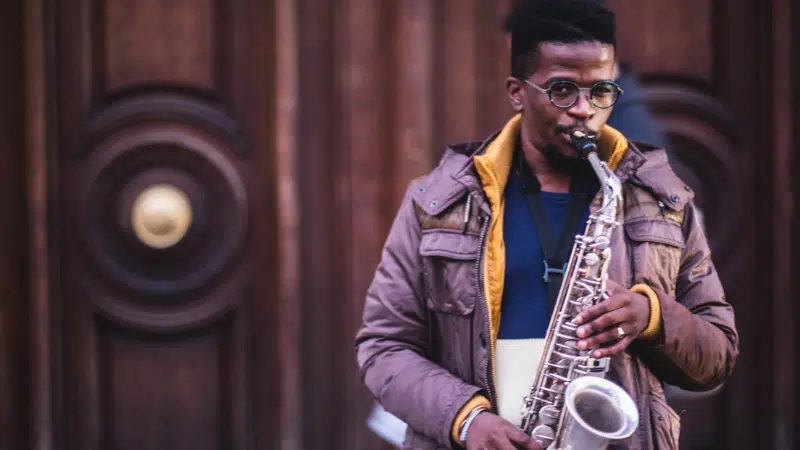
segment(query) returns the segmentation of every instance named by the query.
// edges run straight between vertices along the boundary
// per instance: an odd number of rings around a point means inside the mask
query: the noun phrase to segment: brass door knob
[[[170,184],[157,184],[147,188],[138,195],[133,203],[131,215],[131,223],[135,234],[141,242],[152,248],[162,249],[170,247],[178,243],[185,236],[192,221],[192,211],[189,197],[180,189]]]

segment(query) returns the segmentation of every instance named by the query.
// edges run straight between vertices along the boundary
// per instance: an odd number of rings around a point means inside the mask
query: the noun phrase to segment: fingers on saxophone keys
[[[607,300],[599,303],[582,312],[576,317],[575,322],[578,325],[587,324],[599,317],[622,308],[625,304],[625,298],[620,296],[612,296]],[[606,327],[598,327],[594,326],[591,328],[601,330]],[[579,329],[579,337],[583,337],[581,334]]]
[[[578,348],[582,350],[589,348],[593,348],[615,343],[626,336],[625,327],[622,320],[614,316],[619,314],[610,313],[593,322],[591,325],[593,329],[604,330],[586,339],[581,339],[578,343]],[[586,337],[579,334],[578,337]],[[603,320],[602,324],[597,323]],[[619,330],[623,330],[622,334]]]
[[[592,321],[596,318],[608,312],[609,308],[608,302],[602,302],[593,306],[582,312],[576,317],[575,322],[578,326],[587,323],[587,324]],[[579,331],[579,336],[581,336],[580,333],[580,328]]]
[[[621,338],[616,325],[587,339],[582,340],[578,342],[578,348],[582,350],[601,346],[618,341]]]
[[[602,348],[597,350],[592,353],[592,357],[597,358],[609,357],[623,352],[628,346],[632,342],[633,338],[629,335],[625,335],[625,336],[618,340],[615,344],[611,346],[606,348]]]
[[[580,338],[586,338],[591,336],[595,332],[614,329],[619,325],[627,321],[628,315],[624,309],[614,309],[609,312],[605,312],[601,315],[585,325],[581,326],[577,329],[577,336]],[[599,337],[602,334],[598,334],[595,338]]]

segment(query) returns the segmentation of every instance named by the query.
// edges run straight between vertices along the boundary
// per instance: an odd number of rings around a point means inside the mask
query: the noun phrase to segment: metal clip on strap
[[[551,268],[548,263],[546,259],[543,260],[544,266],[544,274],[543,279],[545,283],[549,283],[549,277],[550,273],[552,273],[560,276],[562,279],[567,267],[567,263],[564,263],[560,269],[556,268]]]

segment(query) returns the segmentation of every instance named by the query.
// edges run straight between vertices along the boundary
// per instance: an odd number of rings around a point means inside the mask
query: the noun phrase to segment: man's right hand
[[[515,450],[519,449],[532,450],[544,450],[533,438],[522,431],[511,423],[492,413],[486,411],[476,415],[467,432],[466,446],[467,450]]]

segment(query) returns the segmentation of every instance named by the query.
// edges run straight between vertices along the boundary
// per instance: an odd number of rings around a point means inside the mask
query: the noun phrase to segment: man
[[[665,402],[662,382],[690,390],[708,390],[722,383],[732,371],[739,347],[732,308],[725,299],[702,229],[698,225],[692,192],[668,167],[664,150],[631,141],[605,123],[621,92],[613,82],[616,44],[615,17],[601,2],[589,0],[543,0],[520,2],[508,17],[507,28],[511,35],[511,76],[506,82],[509,100],[517,114],[497,133],[485,141],[451,146],[432,172],[411,184],[398,212],[365,302],[363,322],[356,339],[358,361],[364,382],[385,409],[409,425],[404,448],[539,449],[537,442],[519,429],[521,398],[530,388],[552,311],[553,293],[558,291],[564,244],[585,226],[587,215],[598,207],[597,185],[570,143],[572,131],[598,134],[598,152],[623,182],[623,203],[612,239],[607,299],[580,315],[580,348],[594,349],[593,356],[612,358],[608,378],[628,391],[641,415],[637,432],[611,448],[640,449],[677,449],[680,419]]]

